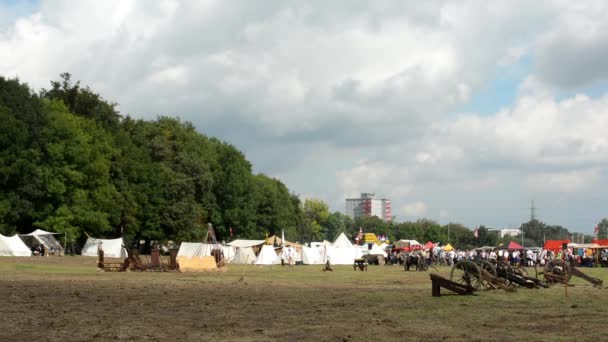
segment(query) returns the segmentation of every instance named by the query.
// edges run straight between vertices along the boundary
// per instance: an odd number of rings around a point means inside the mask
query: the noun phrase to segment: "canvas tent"
[[[41,244],[45,246],[47,249],[54,248],[58,250],[62,248],[62,247],[58,240],[53,236],[60,233],[54,233],[42,230],[43,229],[37,229],[31,233],[21,235],[22,240],[31,247]]]
[[[372,249],[367,253],[370,255],[380,255],[384,257],[385,258],[389,255],[377,245],[376,244],[372,244]]]
[[[315,247],[302,247],[301,253],[302,257],[302,262],[305,264],[323,264],[323,260],[319,251],[319,248]]]
[[[101,239],[89,237],[86,242],[82,250],[81,255],[86,256],[98,256],[98,247],[100,244],[104,252],[104,257],[117,258],[127,258],[127,252],[124,246],[124,242],[122,238],[112,239]]]
[[[235,255],[234,256],[231,262],[231,263],[238,264],[251,264],[255,263],[256,259],[257,259],[252,247],[236,247]]]
[[[188,242],[182,242],[178,251],[177,257],[193,257],[212,256],[211,252],[215,246],[212,244],[208,244]],[[234,257],[236,247],[230,246],[220,246],[222,250],[224,257],[224,261],[227,263],[231,262]]]
[[[334,240],[333,245],[333,247],[340,248],[351,248],[354,246],[353,245],[343,232],[339,234],[339,236]]]
[[[280,264],[280,259],[279,257],[275,251],[273,246],[271,245],[263,245],[257,258],[255,262],[256,265],[267,265]]]
[[[258,246],[264,244],[265,240],[246,240],[238,239],[228,243],[226,244],[232,246],[237,247],[249,247]]]
[[[449,243],[448,244],[444,246],[444,250],[446,251],[450,251],[454,250],[453,246]]]
[[[268,237],[268,239],[263,241],[264,242],[271,245],[278,246],[282,246],[284,242],[284,246],[300,248],[301,246],[302,245],[296,243],[285,240],[284,241],[279,237],[275,235]]]
[[[346,247],[338,243],[338,247],[336,247],[332,244],[327,241],[325,241],[323,246],[320,251],[322,256],[323,264],[327,261],[334,265],[352,265],[357,258],[361,258],[362,254],[361,249],[355,246]]]
[[[421,244],[416,240],[409,240],[403,239],[396,242],[395,243],[395,247],[397,248],[410,247],[417,246],[421,246]]]
[[[14,235],[10,237],[0,234],[0,256],[31,256],[32,254],[31,250],[28,248],[18,235]]]

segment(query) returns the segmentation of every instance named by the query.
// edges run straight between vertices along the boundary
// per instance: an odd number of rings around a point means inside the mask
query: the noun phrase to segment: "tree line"
[[[500,243],[495,235],[480,226],[478,238],[473,237],[473,231],[460,224],[441,225],[431,220],[419,220],[414,222],[388,223],[374,217],[353,219],[339,212],[331,212],[325,202],[315,199],[302,200],[279,180],[252,172],[252,165],[240,151],[232,145],[201,133],[190,123],[169,116],[160,116],[153,120],[136,119],[119,113],[115,103],[109,102],[89,88],[71,80],[71,74],[64,73],[49,89],[34,90],[18,80],[0,77],[0,227],[0,234],[28,233],[36,227],[65,234],[69,242],[82,242],[86,235],[109,238],[123,236],[129,241],[146,240],[200,241],[205,236],[207,224],[212,224],[219,239],[249,238],[258,239],[284,231],[288,240],[303,242],[334,239],[341,231],[353,238],[359,230],[386,235],[393,240],[400,238],[450,242],[462,248]],[[533,222],[524,226],[526,238],[538,245],[538,223]],[[559,235],[566,228],[543,227],[543,236]]]

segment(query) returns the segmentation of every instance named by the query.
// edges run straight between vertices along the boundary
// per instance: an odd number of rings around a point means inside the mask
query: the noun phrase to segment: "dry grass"
[[[307,266],[290,268],[230,265],[225,272],[203,273],[105,273],[95,270],[95,258],[65,257],[61,258],[0,258],[0,294],[3,317],[0,324],[0,341],[109,340],[192,340],[265,341],[278,339],[286,341],[356,341],[451,340],[483,341],[508,340],[608,340],[608,330],[604,329],[607,310],[606,289],[597,289],[581,280],[575,280],[575,286],[567,289],[567,298],[563,286],[546,289],[520,289],[512,294],[502,291],[480,291],[477,296],[446,295],[439,298],[432,298],[429,273],[409,272],[394,266],[370,267],[368,272],[353,271],[352,267],[335,265],[334,272],[321,272],[322,266]],[[608,281],[608,269],[582,269],[585,273]],[[449,277],[449,267],[438,268],[438,273]]]

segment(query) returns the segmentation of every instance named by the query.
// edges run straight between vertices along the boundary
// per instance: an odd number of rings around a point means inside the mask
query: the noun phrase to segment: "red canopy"
[[[428,241],[424,246],[425,249],[431,249],[435,246],[432,241]]]
[[[412,251],[421,250],[423,247],[420,245],[414,245],[410,247],[402,247],[402,250],[408,252]]]
[[[507,247],[507,249],[511,250],[515,250],[524,249],[524,247],[517,243],[513,241],[510,241]]]
[[[571,242],[570,240],[548,240],[545,242],[544,249],[554,251],[561,250],[564,243],[567,244]]]
[[[594,239],[593,238],[592,243],[595,243],[601,246],[608,246],[608,239]]]

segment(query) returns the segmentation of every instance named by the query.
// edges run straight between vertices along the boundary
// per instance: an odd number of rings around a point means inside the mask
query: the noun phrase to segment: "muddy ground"
[[[608,331],[605,327],[608,310],[607,290],[594,288],[581,281],[571,288],[557,287],[533,290],[521,289],[514,293],[499,291],[482,291],[476,297],[448,295],[433,299],[428,272],[404,272],[401,268],[389,266],[371,266],[368,272],[358,272],[347,266],[335,267],[333,272],[321,272],[321,266],[283,267],[230,266],[222,272],[192,273],[104,273],[95,269],[95,258],[75,257],[0,258],[0,341],[99,341],[118,340],[141,341],[197,341],[208,340],[231,341],[358,341],[453,340],[481,341],[530,339],[535,340],[608,340]],[[595,269],[588,272],[607,281],[608,270]],[[444,267],[431,271],[449,276],[450,268]]]

